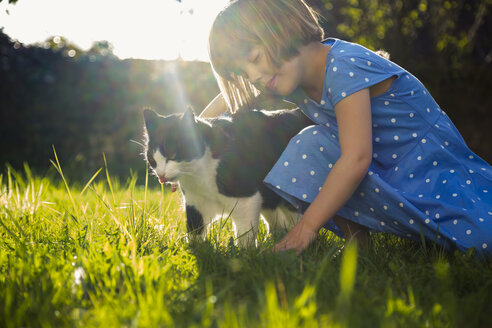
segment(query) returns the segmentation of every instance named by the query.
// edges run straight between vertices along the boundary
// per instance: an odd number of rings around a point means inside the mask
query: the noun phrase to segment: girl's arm
[[[227,105],[221,93],[219,93],[207,106],[200,114],[199,117],[203,117],[208,118],[216,117],[223,113],[227,111]]]
[[[338,127],[341,155],[326,178],[321,190],[306,211],[300,220],[284,239],[275,246],[275,250],[295,249],[298,253],[302,252],[317,235],[319,229],[329,221],[350,198],[366,174],[372,159],[372,131],[370,97],[369,89],[366,88],[350,95],[336,104],[335,110]]]

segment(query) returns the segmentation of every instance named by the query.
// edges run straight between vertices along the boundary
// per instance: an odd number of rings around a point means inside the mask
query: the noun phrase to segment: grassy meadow
[[[187,241],[185,220],[179,193],[147,187],[147,181],[138,181],[135,175],[124,181],[113,179],[106,168],[96,172],[91,180],[84,184],[71,183],[56,158],[53,163],[58,172],[58,176],[47,178],[32,175],[27,165],[21,173],[7,166],[0,178],[0,327],[340,327],[492,327],[492,260],[475,258],[473,253],[447,253],[428,243],[423,244],[383,234],[374,234],[372,247],[359,250],[355,244],[347,244],[327,231],[321,231],[318,240],[300,256],[288,252],[273,254],[268,250],[281,235],[270,235],[262,224],[257,248],[242,250],[234,246],[230,220],[217,221],[206,241]]]

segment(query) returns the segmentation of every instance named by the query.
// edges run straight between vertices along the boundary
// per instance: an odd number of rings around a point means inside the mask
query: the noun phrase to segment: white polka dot
[[[330,124],[328,123],[325,124],[326,127],[330,127]]]
[[[414,117],[414,113],[410,113],[409,115],[411,118]]]
[[[376,188],[374,189],[376,193],[379,193],[379,188]]]
[[[472,174],[475,172],[471,169],[469,169],[469,173]]]
[[[330,163],[328,166],[330,169],[333,167],[333,164]]]
[[[372,171],[368,171],[368,175],[372,176],[374,173]]]
[[[292,183],[294,183],[296,182],[296,178],[292,178],[291,182],[292,180]]]
[[[431,182],[430,181],[430,179],[428,178],[424,181],[427,183]]]
[[[458,222],[458,221],[456,218],[454,221],[453,219],[453,223],[455,226]]]
[[[435,197],[436,199],[440,199],[441,196],[440,195],[436,195]]]
[[[385,105],[389,105],[389,101],[385,101],[384,103]]]
[[[395,135],[394,138],[395,141],[399,140],[399,136]]]
[[[366,55],[370,55],[370,53],[369,52],[365,52]]]
[[[469,159],[473,159],[474,158],[471,154],[469,157]]]
[[[483,218],[479,218],[479,219],[480,222],[484,222],[484,219]]]
[[[334,67],[333,68],[334,73],[336,70],[337,72],[337,67],[336,66]]]
[[[328,88],[328,92],[331,93],[331,88]]]
[[[445,184],[447,183],[447,180],[443,180],[442,183]]]
[[[318,190],[321,191],[322,187],[319,187]]]
[[[341,51],[340,49],[340,53],[342,53],[346,51],[342,49]]]
[[[394,171],[398,171],[399,169],[399,168],[397,165],[394,169]],[[396,155],[395,154],[395,156],[396,156]]]
[[[334,62],[334,58],[332,58],[331,61],[332,64]]]
[[[300,141],[300,139],[299,139],[296,141],[297,145]]]
[[[354,58],[350,58],[351,61],[354,62],[355,62],[355,59]]]
[[[454,173],[455,171],[456,170],[452,169],[451,168],[450,173]]]
[[[349,76],[352,77],[354,76],[354,73],[353,72],[349,72]]]
[[[281,189],[279,185],[276,186],[277,189]]]
[[[373,155],[373,158],[377,158],[378,156],[377,152],[376,154],[375,152]]]
[[[308,103],[308,99],[304,99],[304,103],[307,104]]]
[[[306,159],[307,157],[306,153],[305,155],[304,153],[302,156],[303,159]]]
[[[412,174],[409,175],[409,178],[413,178],[414,176],[413,172]]]
[[[313,135],[315,135],[319,132],[316,130],[314,132],[313,130]]]
[[[485,243],[483,243],[482,246],[483,249],[486,249],[487,248],[487,244]]]
[[[457,197],[459,195],[457,193],[453,193],[452,195],[453,197]]]
[[[418,197],[421,198],[423,197],[423,194],[419,194]]]
[[[395,117],[394,119],[393,117],[391,120],[392,123],[395,123],[396,121]]]
[[[372,212],[376,211],[374,209],[374,208],[371,207],[370,210]]]
[[[425,96],[427,94],[425,90],[424,89],[423,93]]]
[[[427,142],[425,138],[421,139],[421,142],[425,144]]]
[[[314,113],[314,117],[318,117],[320,115],[318,113]]]
[[[310,175],[314,175],[315,173],[315,171],[311,170],[310,173]]]
[[[489,211],[488,214],[491,215],[492,215],[492,212]]]
[[[433,164],[433,166],[437,166],[438,162],[436,161],[434,161]]]
[[[385,226],[385,222],[383,221],[380,222],[381,226]]]
[[[305,195],[304,193],[302,196],[303,199],[306,199],[307,197],[306,193]]]
[[[451,238],[455,241],[458,240],[454,237]]]
[[[430,112],[430,108],[425,109],[428,111],[426,112]]]
[[[484,188],[483,193],[488,193],[488,191],[489,190],[485,189]]]
[[[395,96],[392,92],[390,95],[391,97],[395,97]]]
[[[417,137],[417,133],[412,133],[412,135],[415,139]]]
[[[322,147],[320,147],[319,150],[322,151],[325,149]]]
[[[369,82],[369,80],[366,76],[365,81],[365,82]]]
[[[384,210],[387,210],[388,208],[389,207],[385,205],[383,206]]]
[[[380,140],[379,136],[378,138],[377,136],[375,139],[376,142],[379,142]]]
[[[421,156],[418,156],[417,159],[418,160],[420,161],[422,158]]]
[[[439,125],[437,124],[434,125],[436,126],[434,127],[439,128]]]
[[[426,210],[425,213],[428,217],[429,215],[430,214],[428,210]]]
[[[357,211],[355,211],[354,214],[355,216],[359,216],[359,212]]]
[[[471,234],[471,230],[469,228],[467,231],[466,229],[466,234],[469,235]]]
[[[435,216],[436,219],[439,219],[440,215],[439,213],[436,213]]]
[[[371,66],[371,62],[369,61],[367,61],[367,65],[370,66]]]
[[[406,78],[409,79],[411,78],[407,75]]]
[[[395,159],[397,158],[397,154],[392,154],[392,158]]]
[[[414,220],[412,219],[410,219],[409,222],[410,224],[414,224]]]
[[[360,194],[361,197],[364,197],[365,195],[362,191]]]
[[[288,166],[289,164],[286,160],[284,163],[284,166]]]
[[[425,219],[425,223],[427,224],[430,223],[430,219]]]
[[[320,102],[321,105],[324,105],[325,103],[324,99],[323,101],[322,99]]]
[[[446,146],[449,146],[449,142],[447,141],[444,142]]]
[[[468,184],[471,184],[471,182],[472,181],[468,180],[467,179],[466,184],[470,185]]]
[[[347,93],[343,92],[341,93],[342,97],[345,97],[347,95],[345,94]]]

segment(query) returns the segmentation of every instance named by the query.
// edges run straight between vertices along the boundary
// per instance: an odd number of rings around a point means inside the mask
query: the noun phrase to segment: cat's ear
[[[184,122],[192,124],[196,122],[195,115],[191,107],[187,107],[187,108],[184,113],[183,118]]]
[[[153,131],[157,128],[158,124],[157,123],[159,115],[153,110],[151,109],[145,109],[143,113],[144,116],[145,126],[148,132],[149,131]]]

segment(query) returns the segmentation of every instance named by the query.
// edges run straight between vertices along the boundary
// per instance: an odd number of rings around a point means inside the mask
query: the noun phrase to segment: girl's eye
[[[259,61],[261,54],[261,53],[257,48],[250,53],[249,60],[252,63],[257,63]]]

